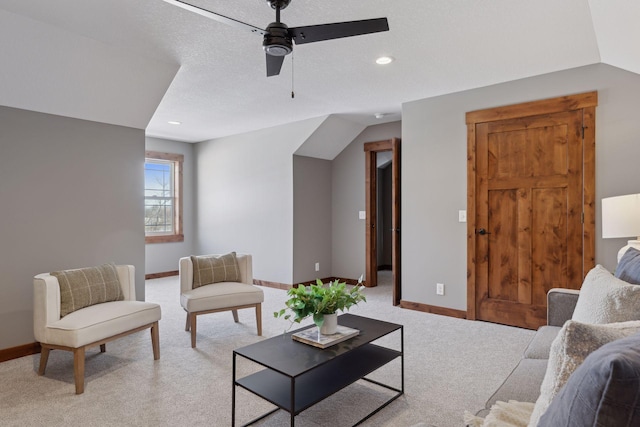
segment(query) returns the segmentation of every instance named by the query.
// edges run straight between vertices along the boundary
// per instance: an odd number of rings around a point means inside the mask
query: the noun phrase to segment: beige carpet
[[[229,426],[231,422],[232,349],[278,335],[287,327],[287,321],[273,318],[272,312],[283,307],[287,292],[264,287],[263,337],[256,337],[255,316],[251,310],[240,310],[240,323],[234,324],[230,312],[203,316],[198,318],[198,349],[191,349],[189,333],[184,331],[185,315],[179,304],[179,285],[176,277],[146,281],[147,300],[160,303],[163,309],[160,327],[161,359],[154,363],[148,331],[141,332],[108,344],[106,353],[100,354],[98,348],[87,353],[85,394],[75,396],[71,352],[52,351],[45,376],[36,375],[39,355],[25,357],[0,364],[0,426]],[[478,410],[516,364],[533,331],[480,322],[473,322],[392,307],[388,276],[383,273],[380,287],[365,290],[368,302],[352,309],[351,313],[399,323],[405,325],[405,394],[366,422],[365,426],[411,426],[420,422],[441,427],[462,425],[463,412]],[[296,417],[296,426],[350,426],[388,396],[390,391],[360,381]],[[244,423],[272,407],[244,390],[238,392],[238,421]],[[374,374],[374,378],[398,386],[399,362],[393,362]],[[257,425],[264,426],[288,425],[288,414],[280,411]],[[248,362],[241,362],[238,371],[243,375],[257,368]],[[397,345],[398,339],[391,335],[384,342],[390,346]]]

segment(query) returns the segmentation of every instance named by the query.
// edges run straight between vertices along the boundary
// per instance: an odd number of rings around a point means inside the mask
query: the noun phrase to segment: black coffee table
[[[290,413],[290,426],[295,425],[295,416],[317,403],[358,380],[364,380],[396,392],[392,397],[354,425],[358,425],[379,411],[404,393],[404,377],[403,326],[401,325],[350,314],[344,314],[338,317],[338,324],[360,330],[358,336],[324,349],[319,348],[293,340],[290,335],[301,330],[316,327],[312,325],[250,345],[234,350],[233,356],[232,415],[232,426],[235,426],[236,398],[236,386],[241,387],[277,406],[275,409],[243,425],[248,426],[281,409]],[[400,356],[400,389],[364,377]],[[266,368],[240,379],[236,379],[236,359],[238,355]],[[400,351],[378,345],[371,342],[396,331],[400,331]]]

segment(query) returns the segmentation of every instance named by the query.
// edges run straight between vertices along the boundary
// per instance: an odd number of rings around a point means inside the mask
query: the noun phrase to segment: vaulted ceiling
[[[0,105],[146,129],[146,135],[195,142],[330,114],[365,125],[400,119],[401,103],[600,62],[640,74],[639,38],[640,4],[637,0],[371,0],[293,0],[281,18],[289,27],[381,17],[387,17],[391,31],[297,46],[286,59],[280,76],[266,77],[261,37],[176,7],[161,0],[0,0]],[[262,0],[190,0],[194,4],[262,28],[274,20],[274,11]],[[373,62],[380,55],[394,56],[395,61],[383,67]],[[168,121],[180,121],[182,125],[170,125]]]

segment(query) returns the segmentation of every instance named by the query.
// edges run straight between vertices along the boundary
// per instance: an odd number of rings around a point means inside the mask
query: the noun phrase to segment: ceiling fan
[[[389,30],[387,18],[380,18],[290,28],[280,21],[280,11],[286,8],[292,0],[265,0],[276,12],[276,20],[268,25],[264,30],[254,26],[220,14],[188,3],[181,0],[163,0],[166,2],[225,24],[244,29],[263,36],[263,46],[266,56],[266,62],[267,76],[279,75],[285,56],[293,51],[293,43],[302,44],[380,32]]]

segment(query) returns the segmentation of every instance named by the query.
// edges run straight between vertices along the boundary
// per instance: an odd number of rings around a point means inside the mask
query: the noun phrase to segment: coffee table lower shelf
[[[360,379],[400,356],[401,352],[372,344],[368,344],[347,354],[339,365],[328,363],[295,378],[291,378],[269,369],[265,369],[236,381],[237,385],[259,396],[286,411],[295,415]],[[292,388],[295,392],[293,401],[296,408],[292,408]],[[395,391],[401,391],[386,385],[378,384]],[[295,387],[292,387],[292,381],[295,381]]]

